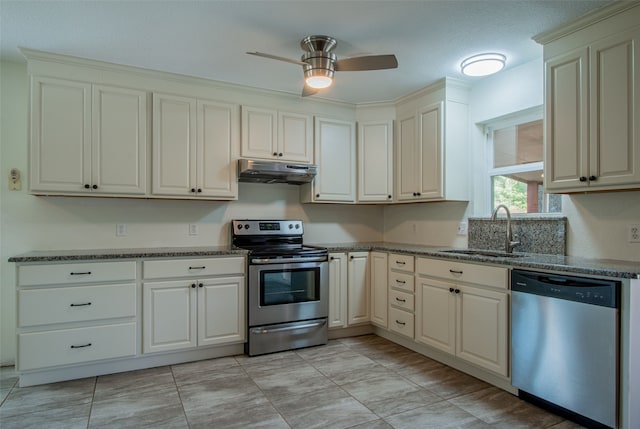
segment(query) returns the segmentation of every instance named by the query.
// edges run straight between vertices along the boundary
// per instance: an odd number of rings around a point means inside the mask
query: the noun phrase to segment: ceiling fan
[[[303,97],[315,94],[324,88],[328,87],[332,84],[334,71],[357,71],[391,69],[399,67],[395,55],[376,55],[353,57],[338,60],[333,51],[337,44],[337,40],[329,36],[317,35],[305,37],[300,43],[301,47],[306,51],[299,61],[266,53],[256,52],[247,52],[247,54],[283,61],[303,66],[305,81],[302,93]]]

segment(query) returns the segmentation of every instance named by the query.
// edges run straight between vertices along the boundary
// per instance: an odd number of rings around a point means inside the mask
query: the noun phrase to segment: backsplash
[[[567,239],[567,217],[545,217],[541,217],[512,218],[511,223],[514,236],[513,240],[521,243],[514,248],[514,252],[566,255]],[[504,250],[506,233],[506,218],[500,218],[494,221],[487,218],[468,218],[468,247],[476,249]]]

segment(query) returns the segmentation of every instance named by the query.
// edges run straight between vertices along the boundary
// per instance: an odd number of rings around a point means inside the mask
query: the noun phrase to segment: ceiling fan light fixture
[[[475,55],[464,60],[460,65],[462,73],[467,76],[471,76],[476,77],[481,76],[485,76],[496,73],[504,68],[506,61],[506,56],[498,53],[485,53],[483,54]]]
[[[305,81],[306,85],[312,88],[317,89],[321,89],[326,88],[332,85],[334,72],[333,70],[324,68],[319,68],[305,67]]]

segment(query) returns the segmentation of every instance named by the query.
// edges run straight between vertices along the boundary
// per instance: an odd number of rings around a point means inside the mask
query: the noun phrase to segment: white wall
[[[239,201],[227,202],[99,198],[37,197],[28,194],[26,178],[21,191],[8,191],[6,179],[11,168],[19,168],[24,177],[28,175],[27,114],[28,88],[25,64],[0,63],[1,116],[0,155],[1,159],[0,214],[0,311],[1,315],[0,364],[13,363],[15,351],[15,266],[7,261],[9,257],[33,250],[154,247],[167,246],[204,246],[227,245],[230,240],[229,222],[233,218],[296,218],[305,221],[305,242],[321,243],[364,241],[381,241],[383,237],[383,209],[378,206],[356,206],[325,204],[303,205],[299,203],[299,187],[290,185],[239,184]],[[115,223],[128,224],[128,236],[115,237]],[[191,222],[199,225],[199,236],[188,236],[188,226]]]

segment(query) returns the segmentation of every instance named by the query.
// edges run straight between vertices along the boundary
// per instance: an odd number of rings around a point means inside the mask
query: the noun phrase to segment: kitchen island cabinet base
[[[239,355],[244,354],[244,343],[233,344],[187,351],[160,353],[116,360],[111,359],[107,362],[94,362],[83,365],[76,364],[60,367],[19,372],[19,387],[24,387],[42,384],[65,381],[150,368],[192,362],[202,360]]]

